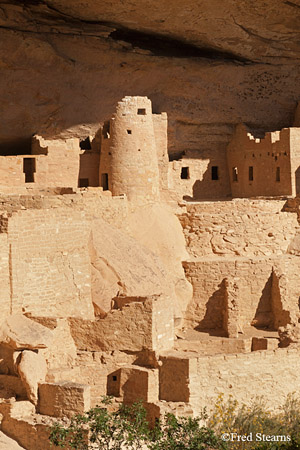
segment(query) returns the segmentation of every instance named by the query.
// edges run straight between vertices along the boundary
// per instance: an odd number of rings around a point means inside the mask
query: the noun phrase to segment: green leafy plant
[[[50,432],[50,443],[59,448],[82,450],[96,449],[111,450],[131,449],[136,450],[140,449],[159,450],[204,450],[208,449],[227,450],[226,444],[219,439],[212,430],[200,425],[200,418],[177,418],[172,414],[168,414],[161,420],[156,422],[151,429],[147,420],[147,412],[140,401],[130,406],[122,405],[116,409],[112,409],[112,400],[106,397],[102,401],[102,405],[92,409],[81,415],[75,415],[71,420],[68,426],[56,422]]]

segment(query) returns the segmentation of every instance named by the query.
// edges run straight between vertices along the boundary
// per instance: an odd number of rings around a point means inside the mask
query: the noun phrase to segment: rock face
[[[7,318],[0,328],[0,337],[1,343],[9,346],[16,350],[21,349],[40,349],[48,347],[51,344],[53,337],[52,331],[43,326],[25,317],[25,316],[16,314]]]
[[[24,447],[20,447],[13,439],[11,439],[7,436],[4,433],[0,432],[0,448],[3,450],[20,450],[24,449]]]
[[[155,112],[167,111],[169,118],[169,152],[173,154],[189,149],[193,151],[209,149],[222,153],[233,132],[235,124],[243,122],[255,129],[274,130],[290,125],[300,92],[299,83],[299,20],[300,10],[298,1],[260,0],[254,2],[226,0],[214,0],[210,2],[190,0],[183,7],[182,2],[163,0],[129,0],[125,2],[48,0],[35,2],[0,1],[1,110],[0,141],[6,151],[17,147],[25,149],[31,135],[37,132],[50,136],[86,136],[97,129],[99,123],[110,117],[117,101],[125,95],[146,95],[152,100]]]
[[[24,384],[29,399],[33,404],[37,404],[38,400],[38,383],[44,381],[47,371],[47,367],[46,362],[44,358],[40,353],[36,353],[32,351],[26,351],[26,350],[22,352],[21,359],[18,366],[18,371],[21,379]]]

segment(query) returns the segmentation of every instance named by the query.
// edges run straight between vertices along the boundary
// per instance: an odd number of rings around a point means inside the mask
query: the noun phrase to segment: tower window
[[[35,158],[24,158],[23,161],[23,173],[25,173],[25,183],[30,183],[34,182],[34,174],[36,170],[35,162]]]
[[[137,114],[140,115],[146,115],[146,109],[142,108],[140,108],[137,110]]]
[[[189,167],[182,167],[181,170],[181,179],[188,179],[190,178],[189,173]]]
[[[80,141],[80,148],[83,150],[90,150],[92,149],[90,139],[88,136],[85,140]]]
[[[214,180],[219,180],[219,173],[218,166],[212,166],[211,171],[211,179]]]
[[[103,129],[102,131],[104,139],[109,139],[110,137],[110,121],[108,121],[104,123]]]
[[[117,381],[117,376],[115,375],[113,375],[112,378],[113,381]]]
[[[105,191],[109,189],[108,182],[108,173],[102,173],[101,178],[101,185],[103,189],[103,191]]]
[[[127,134],[132,134],[132,130],[128,129],[127,130]]]
[[[253,181],[254,177],[254,173],[253,166],[249,166],[249,175],[248,173],[249,177],[249,181]]]
[[[232,178],[233,182],[238,182],[238,171],[237,167],[233,167],[235,168],[232,168]]]
[[[276,170],[276,182],[280,182],[280,167],[277,167]]]

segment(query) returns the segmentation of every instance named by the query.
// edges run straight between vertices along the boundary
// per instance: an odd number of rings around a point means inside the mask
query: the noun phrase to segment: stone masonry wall
[[[221,356],[221,355],[197,358],[197,370],[195,374],[190,374],[190,387],[191,393],[190,402],[198,412],[202,407],[212,405],[218,394],[224,393],[226,397],[231,393],[240,404],[244,403],[249,404],[252,398],[263,396],[269,406],[273,408],[279,407],[283,405],[288,394],[297,391],[300,380],[300,349],[278,349],[274,351],[259,351],[246,354],[241,354]]]
[[[223,330],[223,314],[226,295],[224,283],[224,279],[229,276],[237,283],[239,294],[238,299],[239,319],[238,326],[240,331],[255,319],[257,325],[264,326],[270,326],[273,319],[272,294],[272,268],[282,263],[289,274],[293,273],[299,265],[299,257],[288,257],[278,260],[253,258],[249,259],[243,258],[229,259],[210,259],[183,263],[187,277],[193,286],[193,299],[188,306],[186,313],[186,319],[188,326],[195,327],[200,330]],[[294,275],[290,277],[290,286],[288,299],[289,305],[285,303],[284,308],[293,311],[298,310],[298,301],[300,290],[298,276]]]
[[[300,349],[280,349],[265,351],[258,351],[245,354],[220,355],[196,357],[191,353],[181,353],[171,352],[161,357],[162,364],[159,370],[160,388],[160,400],[183,402],[189,402],[193,409],[195,415],[199,415],[204,407],[211,409],[220,394],[224,394],[225,400],[230,394],[241,404],[250,404],[255,397],[263,397],[269,407],[275,408],[283,405],[288,394],[297,391],[300,380]],[[176,383],[172,382],[176,373]]]
[[[155,296],[132,300],[120,309],[111,309],[105,318],[94,321],[75,319],[70,319],[71,332],[76,345],[79,350],[98,351],[118,350],[127,351],[140,351],[144,349],[159,351],[168,349],[173,346],[174,338],[174,326],[173,311],[170,299],[159,296]]]
[[[232,196],[231,195],[226,158],[225,152],[207,150],[204,152],[193,152],[193,154],[184,156],[179,160],[174,160],[169,163],[168,178],[169,176],[169,188],[177,200],[180,201],[183,199],[195,200],[208,199],[218,199]],[[184,180],[181,176],[182,167],[188,169],[188,178]],[[212,179],[212,166],[217,167],[217,179]]]
[[[227,149],[228,168],[230,174],[232,197],[278,196],[283,195],[292,195],[292,179],[291,164],[290,129],[285,129],[271,133],[267,133],[263,139],[258,139],[251,135],[243,125],[239,125],[234,136]],[[250,176],[249,167],[252,167],[252,176]]]
[[[152,115],[151,101],[145,97],[125,97],[122,101],[118,103],[116,112],[113,116],[110,122],[110,135],[101,151],[100,160],[100,181],[102,178],[103,174],[111,172],[111,184],[109,179],[108,181],[113,195],[119,195],[126,194],[130,200],[136,200],[144,203],[148,201],[159,201],[159,175],[158,160]],[[110,161],[111,171],[107,167],[107,161]],[[104,166],[102,161],[104,158]]]
[[[268,257],[274,254],[284,254],[299,228],[296,214],[281,211],[286,202],[282,200],[247,200],[237,199],[226,202],[203,202],[199,204],[186,204],[186,213],[178,216],[183,227],[188,249],[191,255],[196,258],[215,255],[220,256],[264,256]]]
[[[10,270],[10,249],[7,238],[7,234],[1,232],[0,237],[0,287],[1,285],[0,296],[1,320],[3,319],[11,313],[11,297],[10,278],[9,274]]]
[[[63,317],[72,316],[93,317],[90,281],[90,263],[87,245],[89,233],[84,212],[59,209],[51,210],[23,210],[14,213],[8,222],[8,241],[11,247],[11,268],[12,312],[29,312],[34,315]]]

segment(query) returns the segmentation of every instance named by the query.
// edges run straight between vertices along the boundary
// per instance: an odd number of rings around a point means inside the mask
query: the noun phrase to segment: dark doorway
[[[92,149],[91,144],[90,138],[88,136],[87,138],[81,141],[80,142],[80,148],[83,150],[90,150]]]
[[[181,170],[181,179],[187,179],[191,178],[189,176],[189,167],[182,167]]]
[[[140,115],[146,115],[146,109],[142,108],[140,108],[137,110],[137,114]]]
[[[253,181],[254,177],[254,171],[253,166],[249,166],[249,181]]]
[[[80,178],[79,181],[79,187],[88,187],[89,185],[89,179],[87,178]]]
[[[296,194],[300,194],[300,166],[299,166],[295,173],[296,181]]]
[[[25,183],[30,183],[34,182],[34,174],[36,170],[35,162],[35,158],[24,158],[23,161],[23,173],[25,173]]]
[[[104,191],[109,189],[108,184],[108,173],[102,173],[101,178],[101,185]]]
[[[214,180],[219,180],[219,173],[218,166],[212,166],[211,169],[211,179]]]

